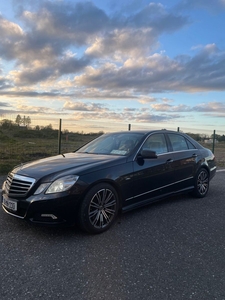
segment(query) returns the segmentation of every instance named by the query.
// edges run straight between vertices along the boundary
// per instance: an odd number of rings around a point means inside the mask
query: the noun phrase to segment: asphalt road
[[[112,300],[130,300],[142,299],[161,300],[168,299],[172,300],[189,299],[205,300],[210,299],[225,299],[225,186],[224,182],[225,172],[218,172],[212,182],[208,196],[204,199],[196,199],[186,195],[172,198],[131,212],[121,216],[118,221],[109,231],[99,235],[88,235],[83,233],[76,228],[43,228],[30,225],[23,221],[7,215],[0,208],[0,280],[1,284],[0,299],[5,300],[47,299]]]

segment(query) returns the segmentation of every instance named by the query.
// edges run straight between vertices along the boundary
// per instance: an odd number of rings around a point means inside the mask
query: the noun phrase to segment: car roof
[[[156,130],[136,130],[124,131],[120,131],[110,132],[106,134],[124,133],[126,134],[137,133],[145,134],[156,133],[175,133],[184,134],[184,133],[176,131],[169,130],[163,129],[160,130],[161,129]]]

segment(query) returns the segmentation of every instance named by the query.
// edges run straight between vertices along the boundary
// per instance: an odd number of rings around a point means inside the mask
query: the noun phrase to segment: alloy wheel
[[[88,213],[90,222],[96,229],[100,229],[105,227],[111,223],[114,218],[114,217],[117,212],[117,204],[116,197],[113,192],[109,189],[102,189],[95,193],[90,202]]]
[[[197,183],[197,188],[200,195],[203,196],[207,193],[209,186],[209,179],[208,172],[205,170],[201,170],[201,171],[198,176]]]

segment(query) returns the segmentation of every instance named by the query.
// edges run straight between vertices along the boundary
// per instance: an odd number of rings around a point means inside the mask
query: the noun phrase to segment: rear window
[[[182,135],[174,134],[168,134],[168,136],[170,140],[173,150],[174,151],[179,151],[191,149],[195,149],[194,145],[184,137]]]

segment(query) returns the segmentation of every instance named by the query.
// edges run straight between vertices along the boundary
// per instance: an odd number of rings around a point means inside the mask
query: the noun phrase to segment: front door
[[[133,197],[126,200],[126,205],[134,205],[137,203],[153,200],[158,197],[170,192],[174,181],[174,175],[172,165],[172,153],[169,153],[165,135],[160,133],[161,134],[152,134],[147,138],[142,147],[142,149],[146,149],[151,150],[156,152],[157,158],[144,159],[140,159],[136,158],[133,163],[134,165],[134,170],[132,184],[133,193]]]

